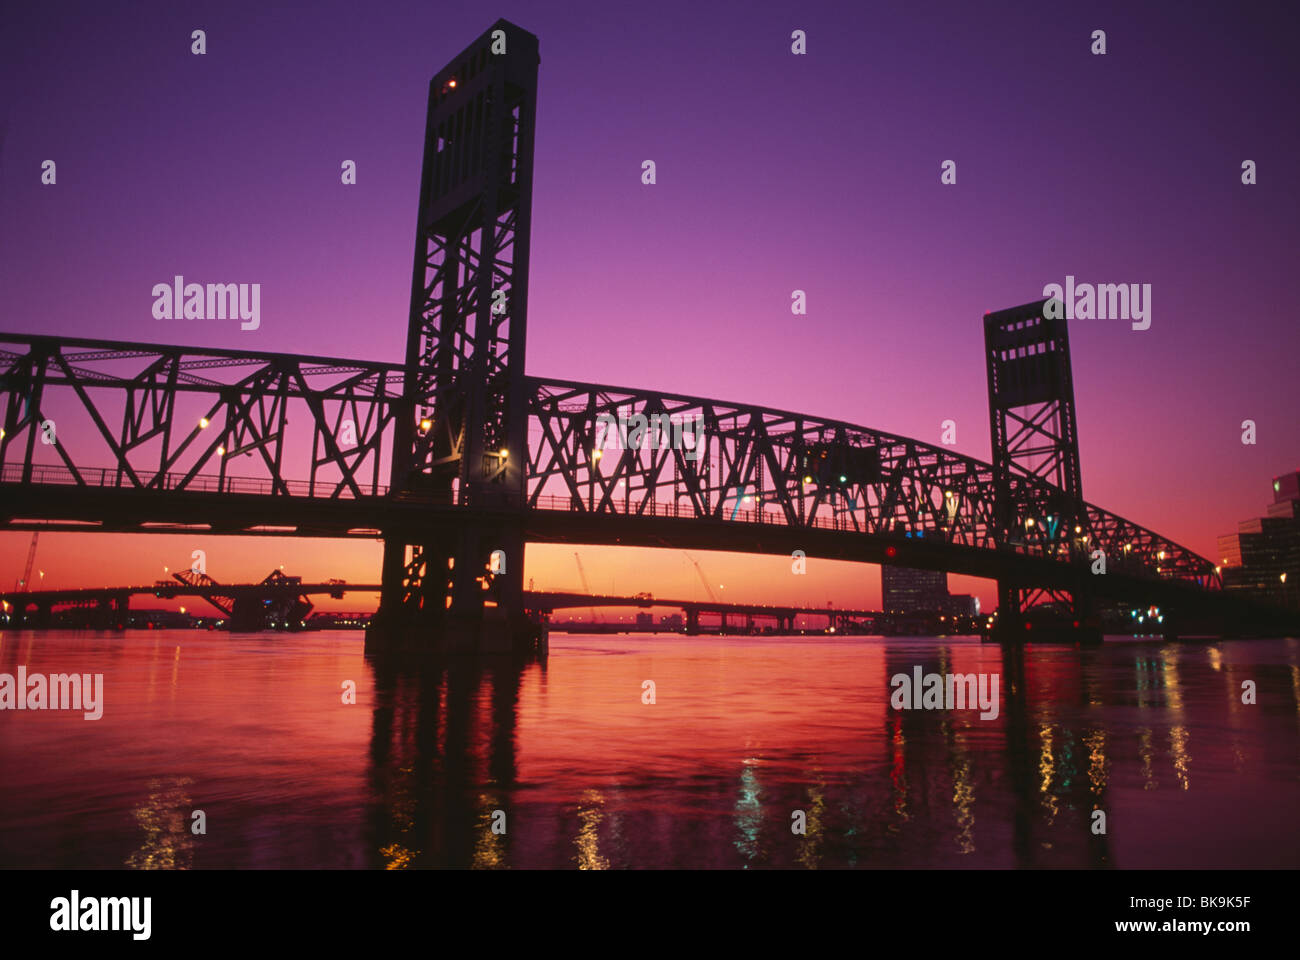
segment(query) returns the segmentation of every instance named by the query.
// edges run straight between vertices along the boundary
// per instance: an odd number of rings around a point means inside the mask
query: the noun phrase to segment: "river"
[[[1300,643],[1292,639],[1178,643],[1110,637],[1100,649],[1030,646],[1019,657],[973,638],[554,636],[545,662],[485,665],[466,660],[418,669],[379,667],[365,659],[360,631],[245,635],[165,629],[116,633],[6,632],[0,635],[0,674],[103,674],[102,718],[54,709],[0,711],[0,867],[106,867],[148,869],[304,867],[344,868],[911,867],[1294,867],[1300,864]],[[893,709],[891,677],[927,673],[999,677],[997,717],[982,717],[978,709]],[[1242,702],[1245,681],[1255,684],[1254,703]]]

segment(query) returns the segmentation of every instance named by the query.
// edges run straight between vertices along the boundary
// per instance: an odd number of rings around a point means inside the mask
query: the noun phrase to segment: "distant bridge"
[[[223,584],[187,571],[172,575],[175,579],[146,585],[8,592],[0,596],[19,626],[49,627],[55,608],[88,608],[97,612],[96,627],[107,628],[123,625],[131,596],[150,596],[167,599],[190,596],[206,600],[226,618],[235,620],[246,609],[245,616],[295,622],[303,620],[311,606],[306,597],[324,594],[339,599],[346,593],[382,593],[382,584],[350,584],[337,579],[319,583],[303,583],[300,578],[274,573],[260,583]],[[698,633],[700,614],[728,615],[772,619],[779,630],[791,632],[796,615],[826,616],[830,623],[882,618],[883,612],[861,609],[669,599],[644,596],[592,595],[568,592],[524,591],[526,609],[548,617],[558,609],[602,607],[666,608],[683,610],[687,633]],[[284,602],[303,604],[291,614]],[[258,629],[261,625],[246,621],[242,629]],[[267,616],[266,605],[274,605],[278,612]]]

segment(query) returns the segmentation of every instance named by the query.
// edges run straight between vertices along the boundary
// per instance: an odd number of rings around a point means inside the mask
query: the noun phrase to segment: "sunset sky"
[[[957,421],[957,453],[990,459],[981,315],[1035,299],[1050,282],[1151,283],[1151,329],[1135,332],[1126,320],[1073,320],[1070,328],[1085,498],[1203,553],[1271,500],[1270,479],[1300,464],[1294,282],[1300,243],[1294,32],[1277,4],[1152,13],[1103,2],[1086,14],[1027,3],[939,12],[926,4],[658,3],[636,8],[595,2],[468,4],[322,2],[297,12],[260,2],[32,5],[0,22],[0,330],[399,361],[403,355],[428,78],[501,15],[537,35],[541,42],[527,372],[803,410],[937,443],[942,420]],[[216,580],[255,581],[278,565],[307,579],[378,580],[380,544],[200,537],[44,534],[36,561],[48,587],[151,582],[204,548]],[[731,599],[878,606],[877,568],[810,559],[806,578],[791,576],[789,559],[694,552],[715,588]],[[579,547],[592,589],[700,598],[704,588],[682,552]],[[237,321],[156,321],[150,289],[179,273],[196,282],[260,282],[261,329],[243,333]],[[580,587],[572,547],[529,547],[526,574],[539,589]],[[20,577],[30,533],[0,534],[0,584]],[[952,577],[951,588],[996,603],[992,583]],[[375,599],[349,597],[320,608],[367,609]],[[792,290],[807,291],[808,315],[791,316]],[[191,30],[206,30],[207,54],[191,55]],[[792,30],[807,31],[807,55],[791,55]],[[357,185],[340,184],[342,161],[357,162]],[[1107,55],[1090,54],[1093,30],[1106,30]],[[942,161],[957,162],[957,184],[940,184]],[[1242,185],[1242,161],[1256,162],[1258,184]],[[45,159],[57,161],[57,184],[40,183]],[[655,160],[657,184],[641,184],[641,163]],[[1242,445],[1244,419],[1256,421],[1258,443]]]

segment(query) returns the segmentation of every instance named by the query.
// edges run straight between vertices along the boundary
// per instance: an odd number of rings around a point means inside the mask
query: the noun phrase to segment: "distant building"
[[[648,630],[653,629],[654,623],[652,614],[645,612],[640,612],[636,614],[636,628]]]
[[[885,613],[939,613],[944,611],[950,598],[947,587],[947,573],[940,571],[929,571],[886,565],[881,567],[882,605]]]
[[[674,630],[682,630],[684,627],[683,615],[679,613],[677,614],[665,615],[660,618],[660,626],[666,628]]]
[[[1218,537],[1219,559],[1225,589],[1248,594],[1258,599],[1291,607],[1300,606],[1300,470],[1273,479],[1274,502],[1267,508],[1266,516],[1239,522],[1238,532]]]
[[[973,595],[964,594],[960,595],[950,595],[942,608],[942,612],[951,616],[970,617],[978,616],[980,611],[979,599]]]

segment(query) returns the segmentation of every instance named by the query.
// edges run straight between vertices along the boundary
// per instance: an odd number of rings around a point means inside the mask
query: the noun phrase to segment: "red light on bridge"
[[[1025,621],[1024,628],[1027,632],[1028,631],[1032,629],[1032,625],[1029,621]]]
[[[1080,624],[1078,620],[1074,620],[1073,623],[1073,627],[1077,629],[1080,625]]]
[[[896,548],[892,546],[888,546],[886,549],[886,556],[893,558],[896,554]]]

